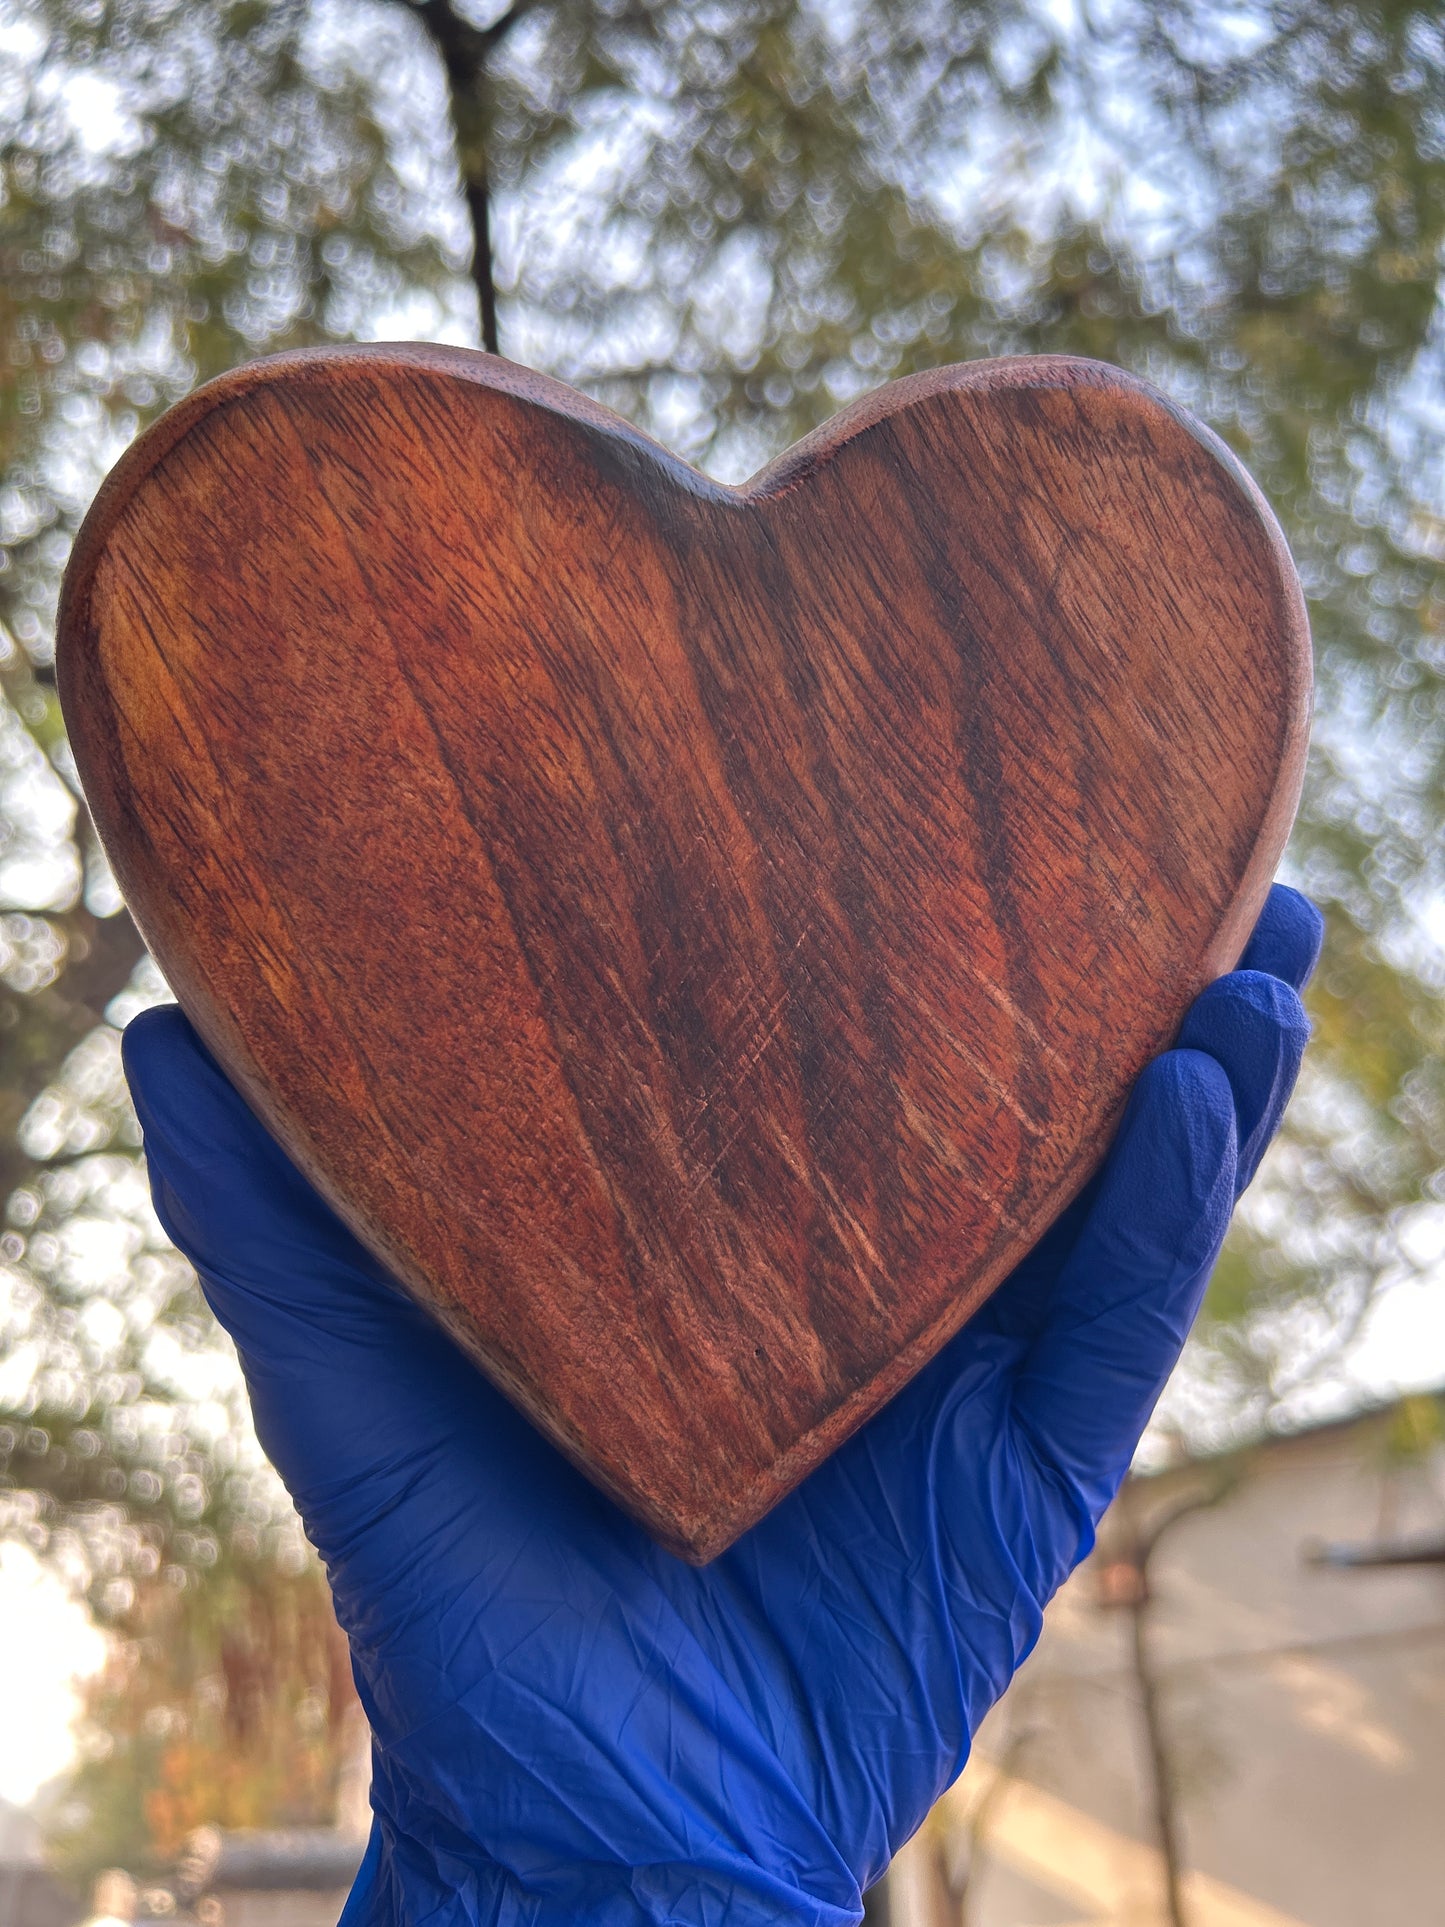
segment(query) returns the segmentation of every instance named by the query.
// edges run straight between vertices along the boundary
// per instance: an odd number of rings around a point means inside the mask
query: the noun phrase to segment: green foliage
[[[1445,1398],[1414,1393],[1399,1400],[1391,1413],[1381,1443],[1381,1458],[1388,1467],[1415,1466],[1438,1458],[1445,1447]]]
[[[324,1577],[314,1561],[276,1565],[230,1561],[204,1585],[175,1577],[147,1585],[131,1618],[129,1636],[116,1642],[104,1671],[89,1684],[85,1697],[82,1758],[54,1827],[55,1858],[67,1873],[86,1883],[105,1867],[123,1865],[137,1873],[168,1871],[189,1835],[202,1826],[249,1828],[268,1825],[329,1826],[334,1819],[339,1766],[364,1743],[364,1721],[351,1684],[347,1646],[335,1622]]]
[[[202,1570],[222,1539],[270,1530],[287,1512],[250,1439],[238,1377],[184,1265],[158,1235],[135,1160],[139,1139],[118,1069],[119,1025],[164,994],[77,806],[50,670],[57,579],[74,529],[104,471],[137,428],[195,383],[262,350],[349,337],[391,303],[422,332],[441,329],[467,286],[443,91],[436,77],[413,98],[396,86],[397,47],[419,50],[416,26],[400,12],[357,50],[297,6],[58,3],[15,10],[0,95],[0,468],[0,898],[15,907],[0,919],[0,1191],[9,1199],[0,1316],[8,1356],[0,1380],[0,1465],[13,1489],[8,1524],[41,1545],[53,1533],[84,1538],[95,1604],[125,1615],[134,1579],[169,1561]]]
[[[1116,360],[1155,380],[1214,424],[1256,473],[1284,522],[1309,592],[1319,655],[1319,728],[1292,872],[1328,908],[1330,947],[1313,1003],[1320,1032],[1300,1098],[1232,1243],[1174,1417],[1211,1440],[1268,1421],[1310,1375],[1333,1368],[1375,1291],[1408,1265],[1408,1228],[1445,1196],[1441,825],[1445,748],[1440,270],[1445,238],[1445,31],[1427,6],[1258,0],[1222,15],[1203,0],[1126,0],[1101,11],[896,0],[598,0],[526,5],[492,42],[485,79],[449,100],[426,17],[400,0],[31,0],[13,10],[0,97],[0,684],[0,1177],[10,1202],[0,1309],[10,1357],[0,1377],[0,1454],[14,1530],[82,1546],[97,1603],[126,1617],[150,1568],[191,1567],[283,1530],[285,1509],[249,1442],[234,1367],[145,1205],[116,1051],[120,1022],[161,994],[75,804],[48,668],[55,587],[71,535],[100,476],[138,426],[197,380],[265,349],[382,332],[476,339],[462,174],[492,184],[504,350],[587,387],[717,474],[736,480],[867,386],[916,368],[984,354],[1065,350]]]

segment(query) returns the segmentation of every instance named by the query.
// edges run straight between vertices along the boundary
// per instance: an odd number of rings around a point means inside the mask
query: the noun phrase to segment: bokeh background
[[[321,1576],[251,1434],[233,1356],[152,1216],[117,1047],[124,1022],[168,993],[130,923],[81,805],[53,689],[53,618],[59,575],[84,507],[125,443],[195,383],[262,352],[324,341],[410,337],[492,345],[594,393],[713,474],[737,481],[865,388],[914,369],[988,354],[1070,350],[1133,368],[1205,418],[1241,454],[1284,522],[1310,599],[1319,681],[1313,759],[1287,872],[1327,913],[1328,948],[1310,1000],[1318,1035],[1283,1136],[1241,1212],[1199,1328],[1096,1557],[1059,1603],[1038,1656],[985,1734],[979,1760],[869,1906],[901,1926],[1357,1927],[1441,1917],[1445,1844],[1430,1817],[1445,1793],[1445,865],[1445,24],[1431,5],[1310,0],[597,0],[0,0],[0,1712],[0,1923],[112,1918],[331,1920],[364,1808],[364,1739]],[[286,1851],[310,1884],[264,1899],[265,1868]]]

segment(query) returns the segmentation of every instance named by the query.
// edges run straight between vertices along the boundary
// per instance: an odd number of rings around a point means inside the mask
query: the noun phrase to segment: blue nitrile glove
[[[387,1277],[294,1170],[172,1007],[145,1013],[126,1031],[125,1052],[162,1224],[200,1271],[211,1305],[240,1348],[260,1434],[327,1566],[374,1739],[373,1836],[344,1923],[529,1923],[536,1927],[858,1922],[861,1895],[964,1764],[973,1731],[1036,1640],[1045,1602],[1088,1549],[1191,1323],[1235,1201],[1278,1123],[1308,1032],[1296,991],[1314,965],[1321,920],[1299,894],[1276,887],[1241,967],[1199,997],[1174,1048],[1141,1077],[1105,1169],[982,1311],[894,1401],[726,1554],[699,1571],[665,1554],[554,1451]]]

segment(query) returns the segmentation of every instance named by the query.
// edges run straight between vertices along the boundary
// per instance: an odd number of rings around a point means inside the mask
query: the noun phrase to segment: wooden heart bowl
[[[954,366],[893,383],[851,407],[737,490],[709,481],[588,398],[499,359],[437,347],[381,346],[276,356],[209,383],[169,413],[123,456],[84,523],[61,598],[59,688],[87,798],[129,906],[185,1010],[261,1116],[332,1205],[558,1447],[675,1553],[702,1562],[723,1549],[917,1372],[1016,1263],[1096,1167],[1141,1066],[1170,1042],[1192,997],[1239,957],[1298,803],[1310,688],[1307,616],[1282,536],[1254,486],[1216,437],[1141,382],[1100,364],[1051,356]]]

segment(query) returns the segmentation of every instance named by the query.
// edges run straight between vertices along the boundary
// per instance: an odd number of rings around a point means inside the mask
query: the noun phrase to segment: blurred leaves
[[[372,8],[365,45],[352,44],[344,20],[294,5],[81,4],[13,8],[0,27],[0,183],[0,905],[0,1015],[0,1191],[9,1201],[0,1314],[0,1464],[12,1489],[8,1524],[37,1545],[69,1546],[99,1608],[124,1618],[134,1605],[134,1583],[165,1560],[204,1570],[224,1546],[254,1555],[290,1514],[251,1439],[238,1372],[183,1262],[165,1244],[149,1208],[118,1056],[119,1026],[167,991],[146,958],[83,816],[53,691],[52,621],[59,574],[77,521],[111,461],[142,424],[197,382],[263,349],[350,337],[394,301],[417,333],[436,332],[469,289],[441,80],[396,58],[420,39],[405,11]]]
[[[114,1643],[107,1666],[85,1689],[84,1755],[52,1828],[55,1856],[68,1873],[90,1879],[106,1866],[125,1865],[140,1873],[167,1871],[190,1835],[201,1826],[244,1829],[268,1825],[329,1826],[336,1811],[338,1768],[361,1743],[365,1724],[351,1684],[347,1647],[334,1619],[323,1574],[314,1563],[291,1562],[281,1570],[225,1567],[200,1588],[177,1567],[145,1585],[125,1638]]]
[[[119,1024],[163,992],[77,807],[51,682],[53,599],[71,536],[101,476],[137,428],[196,381],[260,351],[377,334],[476,340],[467,186],[486,175],[504,350],[596,393],[724,479],[738,479],[863,389],[914,368],[985,354],[1070,350],[1124,363],[1200,412],[1236,447],[1282,516],[1310,597],[1320,668],[1317,739],[1291,872],[1327,909],[1330,942],[1312,1002],[1319,1033],[1286,1134],[1249,1199],[1212,1294],[1206,1331],[1171,1396],[1170,1423],[1208,1444],[1260,1427],[1347,1365],[1349,1345],[1380,1288],[1436,1260],[1429,1230],[1445,1197],[1445,837],[1445,342],[1439,291],[1445,235],[1445,28],[1426,6],[1261,0],[1223,12],[1199,0],[1110,0],[1109,5],[777,0],[554,0],[513,9],[455,0],[451,11],[485,44],[478,79],[449,95],[429,20],[402,0],[13,0],[0,30],[0,1123],[6,1193],[0,1443],[13,1529],[72,1554],[98,1605],[134,1615],[147,1570],[263,1555],[286,1537],[286,1508],[249,1441],[235,1366],[146,1206],[116,1053]]]

